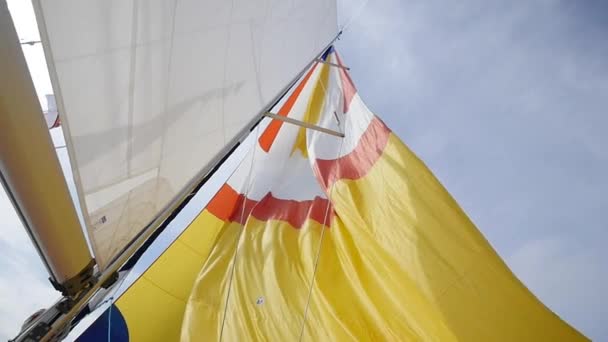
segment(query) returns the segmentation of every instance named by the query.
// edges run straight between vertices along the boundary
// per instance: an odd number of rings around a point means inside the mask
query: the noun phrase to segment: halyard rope
[[[240,217],[240,221],[243,225],[239,231],[231,268],[224,309],[220,332],[219,341],[222,341],[224,328],[225,325],[228,307],[231,291],[236,265],[241,237],[244,230],[245,230],[248,219],[243,222],[248,193],[251,187],[251,179],[253,172],[255,157],[259,136],[259,128],[262,124],[258,124],[256,128],[256,138],[253,144],[253,148],[250,167],[245,184],[245,190],[243,196],[242,208]],[[249,214],[253,212],[254,207]]]
[[[359,17],[362,11],[365,7],[369,1],[370,0],[363,0],[358,8],[353,14],[347,22],[342,27],[341,32],[343,32],[347,30],[347,29],[353,21]]]
[[[334,182],[328,192],[328,201],[322,227],[321,234],[319,241],[313,269],[312,279],[311,280],[309,289],[300,332],[298,341],[302,341],[306,324],[306,320],[309,309],[311,299],[312,295],[312,290],[314,286],[315,278],[319,263],[322,246],[323,239],[325,234],[325,230],[329,228],[329,224],[328,220],[329,210],[331,206],[331,199],[335,186],[335,182]],[[342,152],[343,143],[345,138],[341,138],[340,146],[338,152],[338,154],[336,159],[336,173],[338,173],[340,164],[337,161],[339,159]],[[346,125],[344,125],[343,129],[344,133]],[[347,118],[346,116],[344,120],[346,122]],[[329,180],[329,173],[328,175],[328,182]]]

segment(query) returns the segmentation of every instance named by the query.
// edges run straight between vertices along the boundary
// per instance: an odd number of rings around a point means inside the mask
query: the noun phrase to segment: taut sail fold
[[[91,1],[67,0],[45,1],[35,0],[34,4],[54,91],[88,231],[96,259],[102,270],[156,217],[168,206],[197,174],[209,166],[226,152],[231,141],[271,100],[337,33],[336,1],[314,0],[276,1],[175,0],[163,1],[122,0],[118,1],[97,0]]]

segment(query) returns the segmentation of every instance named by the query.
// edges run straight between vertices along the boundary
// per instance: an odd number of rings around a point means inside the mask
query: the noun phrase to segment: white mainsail
[[[97,263],[103,269],[173,200],[195,175],[213,163],[235,137],[337,33],[336,2],[320,0],[270,1],[255,0],[159,1],[58,0],[53,2],[36,0],[34,3],[58,108],[63,126],[85,220]]]

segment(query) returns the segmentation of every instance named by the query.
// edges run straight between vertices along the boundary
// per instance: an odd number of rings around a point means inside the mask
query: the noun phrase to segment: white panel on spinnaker
[[[73,0],[34,1],[39,25],[59,111],[66,136],[75,177],[96,259],[102,270],[148,224],[157,216],[200,170],[204,169],[226,146],[298,73],[337,33],[336,0]]]

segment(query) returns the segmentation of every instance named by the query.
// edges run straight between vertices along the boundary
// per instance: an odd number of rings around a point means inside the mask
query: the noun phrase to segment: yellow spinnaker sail
[[[259,142],[207,207],[185,231],[116,303],[116,313],[124,322],[125,334],[113,330],[111,335],[134,341],[267,341],[583,341],[587,339],[544,306],[512,273],[427,167],[375,116],[366,108],[344,70],[327,64],[317,64],[308,73],[278,113],[298,119],[313,118],[314,124],[345,132],[344,140],[308,130],[304,140],[300,128],[274,121],[259,136]],[[318,92],[317,82],[326,82],[323,99],[310,95]],[[337,64],[342,63],[332,51],[324,57]],[[320,107],[321,115],[307,113]]]

